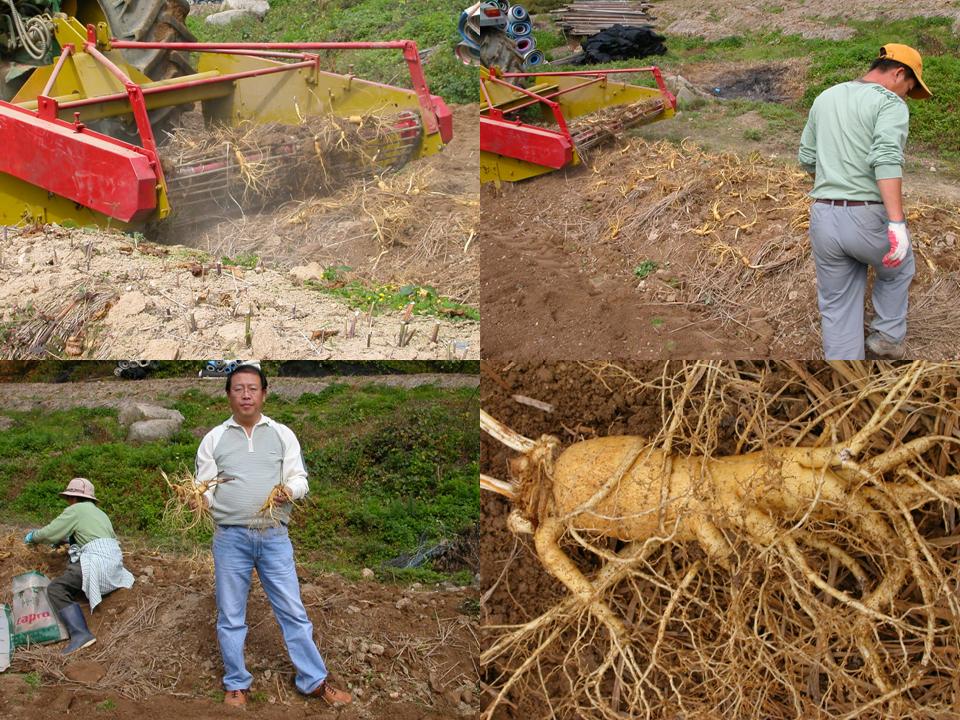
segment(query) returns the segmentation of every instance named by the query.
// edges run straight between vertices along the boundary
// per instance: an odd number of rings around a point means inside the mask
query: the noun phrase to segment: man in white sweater
[[[327,680],[327,668],[313,638],[313,629],[301,599],[292,548],[287,531],[292,501],[304,498],[309,488],[298,440],[290,429],[261,414],[267,393],[267,379],[258,364],[241,364],[226,378],[226,390],[233,416],[206,434],[197,450],[195,479],[198,483],[217,478],[230,478],[207,491],[205,498],[216,524],[213,546],[218,613],[217,633],[224,665],[225,705],[245,706],[253,676],[245,668],[246,607],[252,575],[255,568],[280,626],[291,661],[296,669],[295,685],[303,695],[321,698],[331,706],[352,702],[351,694],[333,687]],[[281,492],[273,496],[271,514],[259,512],[279,485]]]

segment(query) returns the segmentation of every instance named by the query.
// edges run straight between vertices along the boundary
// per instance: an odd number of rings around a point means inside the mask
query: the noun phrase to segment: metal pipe
[[[298,63],[291,63],[269,68],[261,68],[253,70],[181,81],[160,86],[144,87],[142,91],[144,95],[152,95],[211,84],[231,82],[235,80],[314,66],[314,62],[311,60]],[[59,104],[61,108],[79,107],[123,99],[127,93],[116,93],[114,94],[80,99]]]
[[[601,82],[603,78],[593,78],[569,88],[562,89],[552,93],[539,96],[537,97],[545,100],[549,100],[570,92]],[[530,106],[540,100],[531,100],[512,107],[508,112],[513,113]]]
[[[405,49],[411,46],[416,47],[414,41],[341,42],[262,43],[240,42],[221,43],[126,41],[111,38],[110,46],[119,49],[164,49],[215,52],[219,50],[225,51],[240,50],[338,50],[363,49]]]
[[[531,97],[537,102],[541,102],[547,105],[551,110],[557,123],[559,129],[566,138],[572,142],[572,137],[569,132],[565,119],[558,103],[544,98],[522,87],[513,85],[493,75],[489,75],[489,80]]]
[[[600,71],[559,71],[537,72],[523,73],[525,72],[506,72],[500,73],[500,76],[505,78],[509,77],[516,78],[542,76],[595,76],[600,77],[611,74],[633,73],[644,72],[659,72],[659,68],[651,66],[640,68],[624,68],[608,69]]]
[[[62,49],[60,56],[41,94],[42,95],[48,97],[59,74],[68,57],[74,52],[74,45],[70,44],[65,44]]]
[[[127,41],[111,39],[110,46],[119,49],[159,49],[182,50],[193,52],[228,52],[234,50],[346,50],[400,49],[408,66],[413,90],[418,98],[426,130],[432,134],[439,130],[439,124],[432,102],[415,41],[408,40],[365,42],[311,42],[289,43],[251,43],[247,42],[219,43],[162,42]]]
[[[86,52],[94,58],[123,83],[127,93],[136,125],[142,141],[142,148],[148,153],[159,183],[165,191],[166,187],[162,165],[159,160],[158,150],[155,138],[146,107],[145,99],[142,89],[108,58],[96,48],[95,39],[88,39],[84,48]],[[88,26],[88,38],[93,35],[92,26]]]

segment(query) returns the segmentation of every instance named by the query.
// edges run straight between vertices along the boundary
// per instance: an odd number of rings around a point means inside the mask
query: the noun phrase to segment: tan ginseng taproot
[[[574,443],[559,453],[559,440],[547,435],[536,441],[521,436],[482,412],[481,425],[488,434],[521,454],[510,461],[510,481],[481,475],[482,488],[510,497],[514,508],[508,525],[516,532],[533,533],[535,550],[544,568],[565,585],[572,595],[525,625],[507,626],[481,657],[484,664],[513,668],[484,714],[488,719],[525,674],[548,676],[539,663],[566,629],[576,633],[563,672],[571,674],[582,718],[584,697],[598,718],[648,717],[684,701],[667,668],[687,651],[703,667],[722,654],[709,645],[719,636],[756,636],[760,625],[770,637],[807,633],[789,640],[798,647],[824,645],[814,666],[828,691],[843,686],[850,706],[892,712],[887,705],[919,683],[925,668],[957,643],[956,632],[942,623],[947,614],[960,622],[960,606],[944,592],[949,585],[947,566],[920,531],[913,510],[932,501],[951,506],[960,495],[958,409],[939,403],[926,387],[939,381],[942,367],[916,364],[886,373],[887,382],[869,387],[873,413],[849,441],[815,447],[767,447],[731,456],[673,452],[673,427],[660,442],[636,436],[603,437]],[[703,576],[726,576],[723,585],[756,583],[754,617],[738,620],[747,626],[729,630],[725,607],[711,607],[719,594]],[[896,416],[923,413],[937,414],[932,426],[950,428],[951,434],[931,433],[878,452],[878,436]],[[597,557],[602,567],[590,577],[571,556],[570,545]],[[674,612],[685,602],[699,609],[703,630],[688,618],[671,625]],[[925,452],[949,459],[949,473],[932,472]],[[584,627],[584,611],[609,632],[605,641]],[[767,560],[769,570],[745,571],[758,556]],[[662,602],[635,592],[643,585],[662,594]],[[910,591],[919,601],[906,612],[901,594]],[[784,669],[781,681],[808,690]],[[632,616],[655,606],[659,610],[640,621]],[[837,407],[847,410],[860,399],[846,398]],[[690,559],[686,565],[671,567],[678,555]],[[670,644],[684,637],[682,652]],[[573,658],[588,658],[578,671]],[[784,647],[773,655],[800,651]],[[614,688],[622,703],[608,697]],[[590,653],[575,645],[594,645]]]

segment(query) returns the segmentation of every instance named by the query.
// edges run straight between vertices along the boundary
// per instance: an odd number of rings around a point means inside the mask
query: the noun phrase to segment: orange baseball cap
[[[908,97],[915,99],[923,99],[930,98],[932,94],[922,79],[922,58],[919,52],[913,48],[903,44],[891,43],[885,45],[880,49],[879,58],[893,60],[909,67],[913,72],[917,80],[917,85],[908,93]]]

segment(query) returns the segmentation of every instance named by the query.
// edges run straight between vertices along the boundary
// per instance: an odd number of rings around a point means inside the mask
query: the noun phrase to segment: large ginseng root
[[[544,568],[567,588],[569,596],[524,625],[499,628],[481,659],[489,675],[500,675],[484,717],[494,719],[505,701],[536,691],[546,699],[552,717],[567,718],[779,717],[934,717],[960,706],[960,685],[952,680],[960,645],[956,543],[951,538],[960,485],[960,364],[869,365],[861,363],[780,367],[694,363],[652,381],[630,381],[661,394],[662,429],[656,437],[613,436],[576,442],[561,452],[557,438],[527,439],[483,413],[483,430],[515,451],[506,479],[485,473],[481,486],[512,499],[512,528],[533,533],[533,548]],[[739,417],[735,436],[726,440],[737,452],[719,454],[720,418]],[[595,371],[606,379],[627,374],[617,366],[599,365]]]

